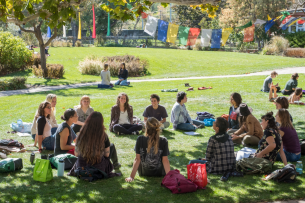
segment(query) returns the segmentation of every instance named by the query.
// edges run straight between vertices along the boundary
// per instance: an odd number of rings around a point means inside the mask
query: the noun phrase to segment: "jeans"
[[[55,140],[55,134],[54,134],[50,136],[45,138],[42,142],[42,147],[46,149],[47,150],[54,150]]]
[[[287,151],[284,149],[285,157],[286,155],[287,162],[294,162],[299,161],[301,157],[301,153],[300,152],[297,156],[295,153],[291,153]],[[276,160],[278,161],[282,161],[281,156],[280,158],[280,153],[278,153],[277,156]]]
[[[290,95],[295,91],[285,91],[285,89],[283,89],[282,92],[283,95]]]
[[[111,160],[114,165],[117,164],[118,164],[118,160],[117,153],[115,146],[112,142],[110,145],[110,155],[109,156]]]
[[[121,81],[119,80],[123,78],[121,78],[115,83],[115,85],[128,86],[129,85],[126,78],[126,80],[124,80]]]
[[[56,133],[57,127],[55,127],[51,129],[51,135],[54,135]],[[36,134],[32,134],[33,141],[34,139],[35,141]]]
[[[116,124],[113,126],[113,130],[115,133],[126,134],[132,134],[133,132],[142,130],[142,125],[140,124]]]
[[[189,161],[189,164],[193,163],[197,163],[204,164],[208,161],[204,160],[201,160],[197,159],[198,160],[193,160]]]
[[[98,84],[98,88],[112,88],[113,86],[110,82],[110,85],[102,84]]]
[[[177,129],[185,131],[195,131],[197,129],[194,125],[198,125],[196,126],[203,125],[204,125],[204,122],[202,121],[194,120],[193,118],[192,122],[193,120],[193,125],[189,123],[188,122],[186,123],[181,123],[177,125]]]

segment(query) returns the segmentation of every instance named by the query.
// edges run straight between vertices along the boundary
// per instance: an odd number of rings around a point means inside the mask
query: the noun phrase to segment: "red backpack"
[[[198,187],[196,184],[191,181],[187,179],[182,175],[181,175],[179,170],[175,169],[168,172],[162,181],[161,186],[163,186],[169,189],[170,189],[173,194],[186,193],[193,192],[197,191]]]

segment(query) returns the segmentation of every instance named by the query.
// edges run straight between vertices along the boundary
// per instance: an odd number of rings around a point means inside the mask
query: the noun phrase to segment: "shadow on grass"
[[[32,71],[31,69],[27,69],[27,70],[16,72],[5,75],[5,76],[10,77],[27,77],[31,75]]]
[[[301,121],[294,123],[293,124],[298,134],[299,139],[305,139],[305,122]]]

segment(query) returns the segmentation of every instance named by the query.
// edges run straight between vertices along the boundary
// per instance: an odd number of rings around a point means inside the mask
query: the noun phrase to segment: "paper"
[[[25,133],[17,132],[17,135],[21,136],[19,137],[23,137],[32,136],[28,133]]]
[[[243,148],[239,151],[237,153],[236,157],[236,161],[237,161],[244,158],[248,158],[250,155],[255,153],[256,151],[256,150],[251,148],[245,147]]]
[[[192,131],[188,132],[183,132],[188,135],[193,135],[191,136],[195,135],[199,135],[200,134]]]

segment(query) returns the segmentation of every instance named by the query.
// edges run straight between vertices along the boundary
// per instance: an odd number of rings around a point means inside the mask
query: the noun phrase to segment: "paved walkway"
[[[49,91],[53,91],[63,89],[77,88],[95,85],[100,84],[100,82],[95,82],[93,83],[86,83],[67,85],[53,86],[49,86],[41,87],[30,89],[15,90],[7,91],[0,91],[0,97],[7,96],[23,94],[40,92]],[[224,78],[245,77],[254,76],[267,75],[271,75],[269,74],[273,71],[262,71],[264,72],[259,72],[247,74],[237,75],[231,75],[209,76],[196,77],[178,78],[171,78],[155,79],[133,80],[127,80],[132,83],[139,82],[148,82],[165,81],[186,80],[202,79],[219,78]],[[305,67],[297,67],[295,68],[290,68],[278,69],[274,70],[277,71],[279,75],[280,74],[292,74],[297,72],[298,73],[305,73]],[[115,80],[110,82],[115,83]]]
[[[282,201],[268,202],[269,203],[305,203],[305,199],[301,200],[292,200]]]

